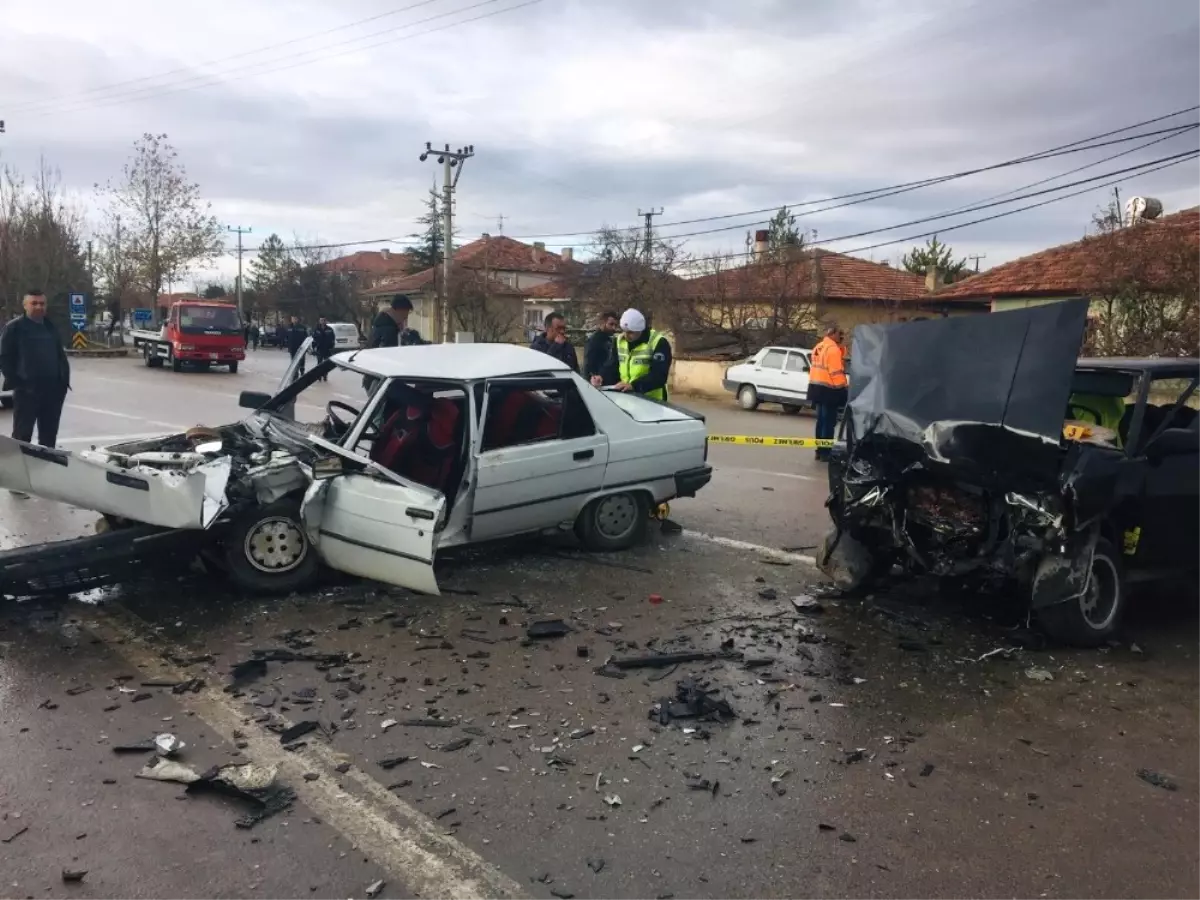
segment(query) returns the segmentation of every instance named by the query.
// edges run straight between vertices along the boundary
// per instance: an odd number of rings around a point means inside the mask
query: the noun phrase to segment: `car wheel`
[[[785,404],[783,406],[784,413],[790,415],[795,415],[799,414],[801,407],[797,405]]]
[[[229,372],[232,374],[237,374],[239,366],[237,361],[229,363]]]
[[[741,386],[737,394],[739,405],[744,409],[750,411],[755,410],[759,404],[758,394],[754,386],[748,384]]]
[[[577,536],[586,549],[604,552],[626,549],[643,541],[646,534],[650,516],[650,504],[646,494],[642,492],[626,492],[602,496],[589,503],[581,513],[575,527]]]
[[[173,349],[168,351],[168,359],[173,372],[178,372],[182,371],[183,365],[181,361],[175,358]]]
[[[234,582],[247,591],[258,593],[286,593],[303,588],[315,579],[319,566],[317,555],[308,538],[302,520],[299,500],[286,498],[263,507],[252,508],[235,519],[224,536],[224,560],[230,576]]]
[[[1042,628],[1055,639],[1075,646],[1092,647],[1103,645],[1116,631],[1125,610],[1126,590],[1120,556],[1112,544],[1107,539],[1099,539],[1096,544],[1088,586],[1083,595],[1070,601],[1055,604],[1038,610],[1037,617]]]
[[[153,359],[149,345],[143,343],[142,347],[142,351],[145,367],[153,367]]]

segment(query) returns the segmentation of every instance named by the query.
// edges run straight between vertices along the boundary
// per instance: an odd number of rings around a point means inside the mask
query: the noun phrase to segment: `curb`
[[[129,356],[129,348],[95,348],[97,349],[76,350],[66,349],[66,353],[68,357],[96,358],[123,358]]]

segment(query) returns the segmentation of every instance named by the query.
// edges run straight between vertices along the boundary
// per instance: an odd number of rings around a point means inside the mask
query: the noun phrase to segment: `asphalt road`
[[[709,455],[717,476],[698,498],[672,504],[683,535],[659,535],[638,551],[601,558],[538,542],[453,555],[438,567],[447,595],[437,600],[343,580],[283,601],[239,596],[202,576],[130,585],[81,601],[8,603],[0,612],[0,891],[5,896],[362,896],[381,880],[380,896],[1196,896],[1200,886],[1196,600],[1165,591],[1145,598],[1120,645],[1091,654],[1041,649],[1001,602],[940,596],[919,586],[858,602],[825,600],[823,613],[800,615],[788,601],[818,580],[804,560],[824,529],[824,473],[809,451],[714,445]],[[237,418],[237,390],[270,388],[283,372],[283,353],[263,350],[237,374],[146,371],[135,361],[78,360],[61,439],[69,448]],[[295,806],[248,829],[236,828],[239,802],[135,777],[148,757],[111,748],[170,730],[188,743],[179,760],[197,769],[244,760],[278,767],[278,781],[296,791]],[[0,496],[0,539],[10,546],[85,533],[95,515],[46,502]],[[712,433],[811,435],[811,419],[684,401],[706,415]],[[732,706],[732,719],[663,721],[651,712],[687,675],[703,679]],[[704,661],[607,677],[595,668],[609,657],[723,647],[770,662]],[[270,662],[265,673],[228,691],[230,669],[257,648],[347,653],[346,663]],[[559,639],[525,640],[526,623],[558,617],[573,630]],[[305,720],[321,726],[287,750],[273,729]],[[325,399],[361,399],[355,378],[317,387]],[[143,684],[203,679],[195,693]],[[1142,768],[1165,775],[1173,791],[1138,777]],[[87,869],[82,883],[63,883],[61,872]],[[979,658],[1016,642],[1029,648]]]

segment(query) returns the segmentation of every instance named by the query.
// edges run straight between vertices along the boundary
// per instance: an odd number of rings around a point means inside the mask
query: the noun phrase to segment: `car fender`
[[[1088,590],[1092,571],[1092,562],[1101,529],[1097,526],[1075,534],[1068,539],[1065,552],[1045,555],[1038,563],[1031,583],[1030,608],[1036,610],[1057,604],[1076,600]]]

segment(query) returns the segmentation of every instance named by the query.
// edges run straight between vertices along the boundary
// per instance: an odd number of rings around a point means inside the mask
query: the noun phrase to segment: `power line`
[[[444,0],[420,0],[415,3],[321,31],[209,61],[202,65],[210,66],[267,52],[353,28]],[[24,112],[63,102],[72,103],[88,96],[173,75],[196,71],[194,66],[184,66],[163,72],[99,86],[73,95],[61,95],[36,101],[27,101],[16,105],[17,111]]]
[[[354,46],[332,53],[325,53],[318,50],[308,51],[300,55],[319,54],[312,59],[306,59],[277,66],[268,62],[269,67],[249,74],[258,75],[270,74],[389,44],[408,40],[508,13],[543,2],[543,0],[525,0],[513,6],[454,21],[418,32],[390,38],[361,46]],[[165,90],[150,88],[136,91],[126,96],[116,95],[110,98],[101,98],[98,103],[59,109],[50,109],[36,112],[28,118],[41,118],[48,115],[79,112],[143,100],[214,85],[225,81],[227,76],[248,68],[255,68],[263,63],[254,63],[209,76],[201,75],[188,79],[176,86],[164,85]],[[357,42],[494,4],[501,0],[482,0],[467,7],[412,22],[405,25],[330,45],[336,47]],[[185,82],[208,77],[207,81],[191,84]]]

